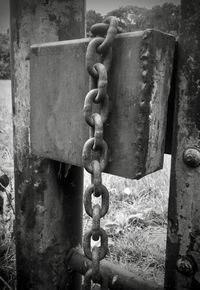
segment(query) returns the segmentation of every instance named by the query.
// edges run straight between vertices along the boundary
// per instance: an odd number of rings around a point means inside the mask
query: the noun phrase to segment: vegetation
[[[0,80],[0,148],[0,210],[1,208],[0,215],[0,289],[15,289],[15,279],[16,275],[15,266],[15,245],[14,240],[13,225],[15,216],[14,203],[14,189],[13,174],[14,170],[13,165],[13,140],[12,117],[11,92],[11,84],[9,80]]]
[[[86,19],[86,24],[87,34],[89,34],[90,28],[93,25],[97,23],[99,23],[103,21],[103,16],[99,13],[97,13],[93,10],[89,10],[88,12],[87,10]]]
[[[120,26],[124,29],[125,32],[129,32],[151,28],[157,29],[171,34],[177,37],[179,28],[180,7],[175,5],[171,3],[166,3],[161,6],[156,6],[151,9],[141,8],[134,6],[128,5],[130,6],[121,7],[117,9],[111,11],[107,13],[104,17],[94,11],[91,10],[87,12],[87,33],[89,33],[90,27],[95,23],[101,22],[105,17],[112,15],[117,17],[119,21]]]
[[[86,19],[87,35],[90,35],[89,31],[91,26],[96,23],[102,22],[106,16],[112,15],[117,17],[120,25],[124,30],[126,32],[141,30],[152,28],[160,30],[177,36],[179,28],[179,7],[171,3],[166,3],[161,6],[156,6],[151,9],[143,8],[138,7],[130,5],[113,10],[109,12],[104,16],[92,10],[87,11]],[[5,34],[0,34],[0,79],[10,79],[10,50],[9,35],[9,31]]]
[[[159,285],[163,284],[164,277],[165,257],[166,241],[169,186],[170,163],[171,159],[169,155],[165,155],[164,169],[154,173],[145,177],[138,181],[118,177],[106,174],[103,174],[103,181],[110,193],[110,206],[108,214],[102,219],[101,226],[107,231],[109,238],[109,253],[108,260],[115,263],[119,263],[127,269],[134,272],[137,275],[147,280],[155,280]],[[84,232],[91,227],[91,219],[84,211]],[[90,182],[90,175],[85,172],[85,188]]]
[[[6,34],[1,34],[0,32],[0,79],[2,79],[7,80],[5,79],[10,79],[10,47],[9,36],[9,32],[8,30]]]

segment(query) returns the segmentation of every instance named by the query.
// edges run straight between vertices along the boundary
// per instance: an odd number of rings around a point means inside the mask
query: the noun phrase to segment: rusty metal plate
[[[107,169],[108,173],[129,178],[139,178],[162,168],[164,152],[168,97],[170,88],[175,43],[175,39],[171,36],[157,31],[147,30],[148,31],[121,34],[114,40],[112,69],[109,76],[110,115],[105,127],[105,133],[104,138],[107,142],[109,147],[109,163]],[[35,45],[31,47],[31,138],[32,150],[34,154],[79,166],[82,166],[81,154],[84,142],[88,139],[88,127],[84,120],[82,110],[85,96],[88,91],[88,74],[85,68],[85,54],[89,39],[80,39],[78,40],[66,41]]]

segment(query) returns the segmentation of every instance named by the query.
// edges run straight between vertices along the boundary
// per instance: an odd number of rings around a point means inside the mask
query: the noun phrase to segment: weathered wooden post
[[[85,0],[66,1],[62,0],[30,1],[11,0],[11,33],[12,63],[12,84],[14,127],[14,147],[16,210],[16,245],[17,267],[17,289],[49,289],[79,289],[79,280],[71,273],[67,273],[64,263],[64,258],[69,248],[78,244],[81,239],[82,197],[82,169],[75,167],[70,168],[58,162],[38,158],[31,154],[30,147],[30,115],[30,102],[29,52],[31,44],[84,37],[85,7]]]
[[[200,0],[195,0],[189,1],[181,0],[181,28],[178,46],[178,61],[176,100],[175,112],[174,133],[172,154],[171,184],[170,188],[169,209],[166,269],[165,289],[171,290],[194,289],[200,289],[200,189],[200,141],[199,137],[200,133]]]

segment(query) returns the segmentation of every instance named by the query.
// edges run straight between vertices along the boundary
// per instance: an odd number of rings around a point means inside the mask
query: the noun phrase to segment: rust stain
[[[25,0],[11,0],[11,28],[12,58],[12,82],[13,104],[14,144],[15,174],[16,209],[16,237],[17,259],[17,283],[19,289],[62,289],[66,288],[66,280],[71,288],[71,274],[66,273],[63,260],[65,251],[72,245],[80,242],[80,234],[81,228],[77,226],[78,222],[74,219],[77,223],[67,238],[66,233],[70,228],[72,222],[66,214],[69,204],[66,200],[62,183],[58,179],[58,171],[57,164],[52,161],[34,157],[31,153],[30,148],[30,81],[29,77],[30,71],[30,64],[29,59],[30,45],[43,42],[49,42],[66,39],[71,36],[79,37],[84,36],[84,1],[58,1],[46,0],[42,1],[36,0],[31,1]],[[72,191],[71,185],[78,176],[80,185],[76,187],[77,192],[73,194],[71,200],[74,208],[79,205],[81,201],[81,197],[77,198],[81,190],[81,175],[80,170],[75,169],[75,173],[71,174],[65,187],[69,196]],[[73,12],[70,16],[69,12],[66,8],[66,4],[72,7]],[[73,18],[74,23],[73,32],[70,27],[71,21],[67,17]],[[81,218],[78,213],[77,219],[80,223]],[[63,14],[64,12],[68,13],[65,20]],[[52,14],[56,15],[54,19],[50,18]],[[80,208],[76,211],[81,212]]]
[[[199,40],[200,14],[200,8],[199,1],[192,1],[182,0],[181,5],[181,27],[179,43],[178,59],[178,75],[176,109],[174,134],[173,155],[171,177],[171,186],[169,204],[169,219],[172,225],[176,225],[173,235],[174,239],[172,239],[172,228],[169,224],[168,231],[167,256],[166,271],[166,289],[200,289],[194,282],[194,276],[190,275],[187,279],[181,274],[176,271],[176,263],[179,256],[183,256],[187,257],[191,250],[199,253],[200,214],[200,199],[199,195],[200,181],[200,167],[195,168],[183,162],[183,153],[185,149],[190,147],[199,149],[200,145],[199,134],[200,136],[200,120],[199,116],[200,108],[200,94],[199,85],[200,63],[200,44]]]

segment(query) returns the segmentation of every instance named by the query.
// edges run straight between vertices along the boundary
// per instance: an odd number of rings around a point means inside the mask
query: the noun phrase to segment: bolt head
[[[189,257],[181,257],[177,260],[176,267],[177,265],[177,270],[185,275],[189,275],[193,274],[194,270],[193,272],[193,266],[191,262],[188,258]]]
[[[199,166],[200,164],[200,151],[196,148],[188,148],[184,151],[183,156],[183,160],[185,163],[186,164],[191,167],[195,168]]]

